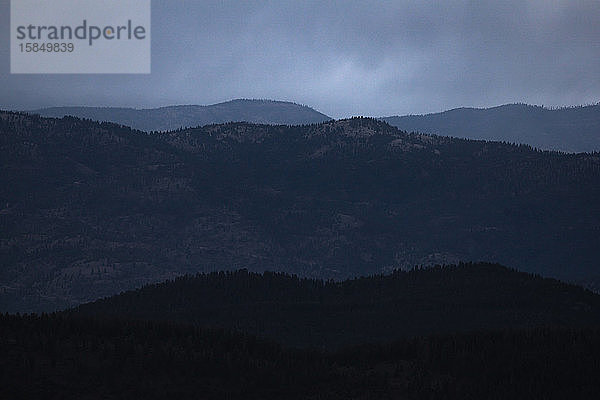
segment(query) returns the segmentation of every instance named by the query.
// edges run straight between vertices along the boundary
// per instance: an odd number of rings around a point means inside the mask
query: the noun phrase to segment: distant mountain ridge
[[[265,124],[299,125],[325,122],[332,118],[307,106],[289,102],[266,100],[238,99],[211,105],[179,105],[148,109],[100,107],[54,107],[28,111],[46,117],[55,117],[72,116],[104,122],[111,122],[129,126],[135,129],[146,131],[165,131],[191,127],[230,122],[245,122]]]
[[[459,108],[434,114],[381,117],[381,119],[398,128],[404,130],[470,139],[500,141],[528,144],[540,149],[570,152],[591,152],[600,150],[600,104],[594,105],[553,109],[523,104],[509,104],[490,108]]]
[[[539,149],[569,152],[585,152],[600,151],[600,105],[594,105],[553,109],[519,103],[486,108],[458,108],[433,114],[381,117],[380,119],[404,131],[417,132],[468,139],[498,141],[530,145]],[[144,131],[168,131],[177,129],[232,122],[243,122],[278,125],[299,125],[325,122],[332,118],[309,107],[291,102],[268,100],[237,99],[212,105],[179,105],[148,109],[101,107],[54,107],[28,111],[46,117],[62,117],[67,115],[104,122],[112,122]]]

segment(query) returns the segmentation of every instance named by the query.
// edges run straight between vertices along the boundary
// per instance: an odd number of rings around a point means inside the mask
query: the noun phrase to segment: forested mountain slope
[[[62,308],[187,273],[203,271],[246,268],[253,271],[276,270],[312,277],[339,279],[424,265],[486,260],[567,280],[597,279],[600,242],[600,157],[597,153],[572,155],[536,151],[529,147],[406,133],[377,120],[360,118],[303,126],[275,126],[232,123],[151,135],[125,127],[70,118],[52,119],[5,112],[0,113],[0,254],[0,310],[24,311]]]
[[[489,330],[518,329],[552,326],[569,327],[600,327],[600,297],[581,288],[488,264],[468,264],[456,266],[439,267],[336,282],[306,279],[275,273],[258,274],[241,271],[230,273],[221,272],[182,278],[133,291],[80,306],[68,313],[93,317],[117,317],[123,319],[151,320],[192,323],[205,327],[222,328],[269,338],[289,346],[312,346],[331,349],[356,344],[389,342],[403,337]]]

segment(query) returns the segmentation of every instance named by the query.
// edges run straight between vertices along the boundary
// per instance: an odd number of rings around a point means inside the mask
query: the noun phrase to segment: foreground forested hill
[[[302,279],[297,277],[273,273],[257,274],[246,271],[224,272],[179,278],[80,306],[68,313],[77,315],[115,317],[127,319],[173,321],[225,329],[232,329],[275,340],[286,345],[337,348],[347,345],[375,342],[382,343],[409,336],[514,328],[531,328],[545,326],[577,327],[600,326],[600,296],[578,287],[489,264],[467,264],[456,266],[428,268],[339,282]]]
[[[232,123],[151,135],[125,127],[70,118],[54,119],[3,112],[0,119],[0,311],[50,310],[66,307],[187,273],[246,268],[252,271],[276,270],[311,277],[340,279],[426,265],[484,260],[563,279],[582,281],[597,279],[600,242],[600,157],[597,153],[572,155],[536,151],[530,147],[405,133],[378,120],[359,118],[305,126],[274,126]]]
[[[0,394],[9,399],[140,399],[461,399],[595,399],[600,392],[600,329],[600,296],[573,286],[488,264],[471,264],[452,267],[441,267],[338,282],[311,280],[275,273],[224,272],[181,278],[78,307],[65,312],[39,315],[0,315]]]

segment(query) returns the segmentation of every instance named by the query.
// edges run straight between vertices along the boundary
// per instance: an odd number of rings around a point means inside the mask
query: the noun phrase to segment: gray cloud
[[[9,5],[7,0],[0,0],[0,108],[29,108],[58,105],[101,105],[149,107],[173,104],[208,104],[240,97],[290,100],[309,105],[334,117],[354,115],[383,115],[432,112],[460,106],[487,106],[519,101],[537,104],[566,105],[600,101],[600,1],[542,0],[410,2],[320,1],[152,1],[152,75],[53,75],[25,76],[9,74],[8,38],[9,32]]]

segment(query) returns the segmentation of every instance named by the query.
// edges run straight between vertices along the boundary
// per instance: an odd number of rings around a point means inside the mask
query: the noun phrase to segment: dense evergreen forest
[[[591,399],[600,394],[600,297],[582,288],[489,264],[465,264],[453,267],[436,267],[348,280],[343,282],[304,279],[279,273],[223,272],[184,277],[125,293],[60,313],[11,315],[0,313],[0,396],[8,399],[357,399]],[[448,333],[459,325],[462,332]]]
[[[67,313],[81,316],[194,323],[200,326],[235,330],[274,340],[288,346],[306,346],[330,349],[359,344],[388,342],[399,338],[421,335],[548,326],[577,327],[600,326],[600,296],[578,287],[489,264],[465,264],[457,266],[437,267],[348,280],[341,282],[304,279],[279,273],[221,272],[184,277],[79,306]]]
[[[161,133],[143,133],[126,127],[71,118],[54,119],[4,112],[0,113],[0,241],[0,311],[36,311],[60,309],[181,275],[218,270],[282,271],[306,277],[341,279],[427,265],[483,260],[576,282],[598,281],[597,261],[600,244],[600,155],[596,154],[567,154],[537,151],[531,147],[406,133],[375,119],[358,118],[305,126],[274,126],[234,123]]]
[[[600,332],[596,329],[549,329],[422,337],[397,341],[386,345],[366,345],[333,352],[288,349],[250,336],[164,323],[101,320],[60,315],[12,316],[0,314],[0,390],[3,398],[22,399],[352,399],[593,399],[600,393]]]

